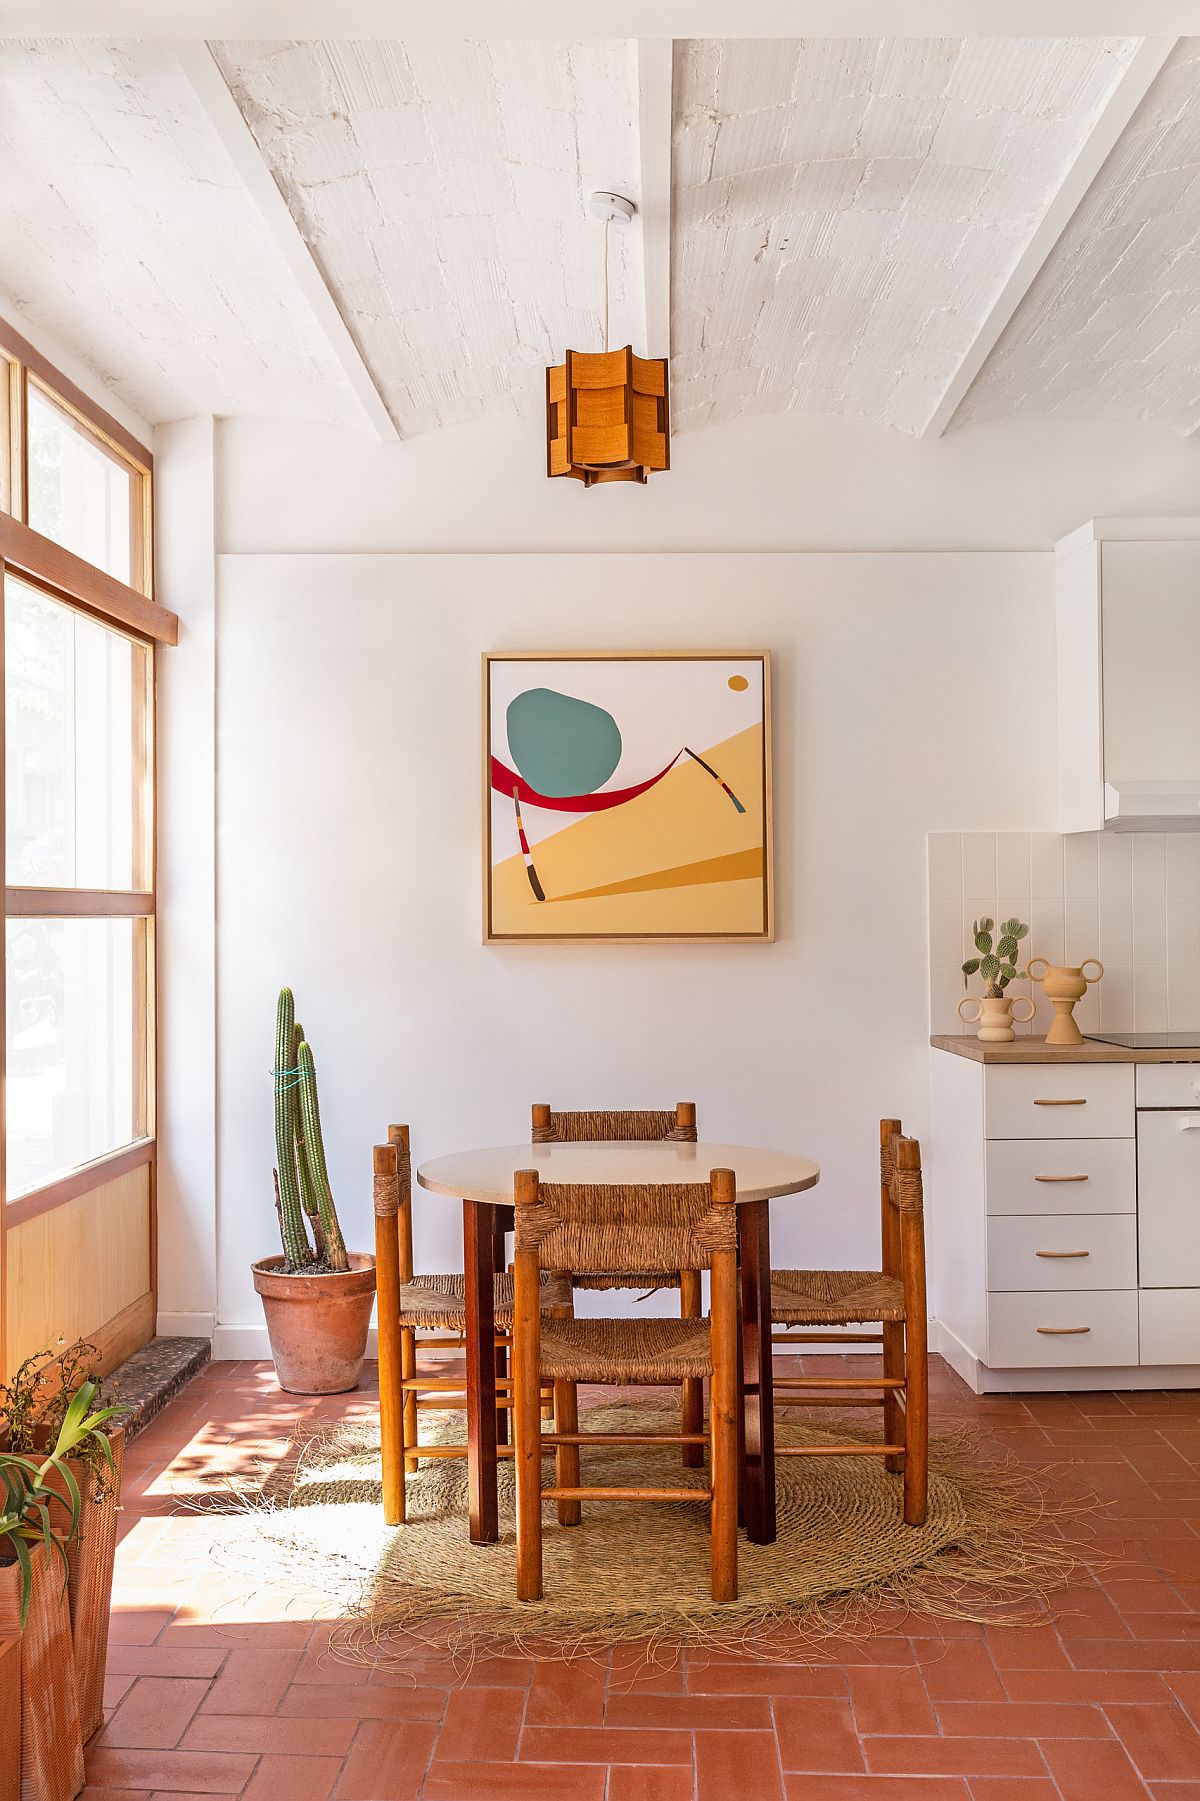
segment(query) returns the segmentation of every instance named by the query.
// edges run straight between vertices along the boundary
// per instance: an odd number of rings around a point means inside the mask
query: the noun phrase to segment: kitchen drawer
[[[1143,1288],[1173,1288],[1200,1284],[1200,1107],[1194,1111],[1138,1111],[1137,1142],[1139,1200],[1139,1248],[1140,1278]]]
[[[988,1299],[988,1365],[995,1369],[1137,1366],[1138,1360],[1138,1294],[1136,1290],[992,1294]]]
[[[1135,1214],[1136,1210],[1136,1160],[1134,1139],[1095,1139],[1005,1139],[988,1142],[986,1154],[987,1211],[989,1215]]]
[[[1200,1106],[1200,1063],[1180,1063],[1174,1064],[1140,1065],[1136,1067],[1136,1100],[1138,1108],[1166,1108],[1179,1107],[1190,1108]]]
[[[1137,1287],[1137,1224],[1135,1215],[1081,1215],[992,1217],[987,1226],[987,1284],[989,1292],[1044,1290],[1132,1289]]]
[[[1117,1138],[1134,1136],[1134,1066],[1130,1064],[1054,1064],[985,1067],[985,1135],[990,1139],[1071,1138]]]
[[[1200,1364],[1200,1288],[1144,1290],[1140,1296],[1140,1360],[1143,1365]]]

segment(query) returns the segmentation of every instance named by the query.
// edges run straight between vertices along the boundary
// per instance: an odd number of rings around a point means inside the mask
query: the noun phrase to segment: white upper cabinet
[[[1094,521],[1056,547],[1057,647],[1060,822],[1063,831],[1200,829],[1200,518]]]

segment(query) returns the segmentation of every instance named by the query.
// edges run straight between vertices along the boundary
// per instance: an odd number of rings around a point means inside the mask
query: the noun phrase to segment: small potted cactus
[[[376,1284],[374,1257],[346,1251],[327,1171],[313,1053],[295,1016],[293,992],[285,987],[278,998],[274,1069],[276,1161],[275,1202],[283,1253],[258,1260],[252,1266],[255,1287],[262,1300],[277,1377],[282,1388],[293,1393],[318,1394],[343,1392],[356,1387],[363,1362]]]
[[[1011,997],[1006,994],[1009,983],[1020,974],[1016,962],[1020,942],[1029,935],[1029,926],[1014,915],[1000,924],[997,938],[993,938],[996,922],[985,916],[973,922],[973,943],[978,955],[969,958],[961,965],[965,988],[970,977],[978,973],[985,982],[984,997],[966,997],[958,1003],[957,1012],[965,1024],[978,1025],[978,1039],[987,1042],[1008,1042],[1015,1039],[1013,1023],[1028,1024],[1035,1011],[1032,1001],[1026,996]],[[1013,1010],[1019,1004],[1030,1009],[1023,1017],[1018,1017]],[[969,1007],[977,1009],[971,1018],[963,1010]]]

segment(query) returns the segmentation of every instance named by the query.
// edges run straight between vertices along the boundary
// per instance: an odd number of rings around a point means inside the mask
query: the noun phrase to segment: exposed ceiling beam
[[[1043,217],[999,293],[920,435],[934,439],[944,433],[994,348],[1053,251],[1118,140],[1178,41],[1172,37],[1145,38],[1120,76],[1047,207]]]
[[[638,70],[641,193],[640,203],[645,299],[646,357],[668,357],[670,353],[671,305],[671,224],[673,93],[673,42],[669,39],[638,40]]]
[[[283,255],[300,290],[354,394],[366,421],[381,441],[395,441],[401,436],[342,314],[259,149],[252,132],[205,41],[175,42],[174,52],[271,235]]]

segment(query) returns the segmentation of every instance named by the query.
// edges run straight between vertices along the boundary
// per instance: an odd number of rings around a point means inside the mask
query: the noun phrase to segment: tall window
[[[32,1274],[48,1293],[46,1317],[95,1336],[111,1310],[152,1318],[154,1103],[154,658],[157,643],[175,641],[176,620],[152,600],[150,454],[0,323],[0,595],[3,611],[3,806],[5,871],[4,1098],[0,1129],[0,1257],[8,1243],[8,1336],[0,1335],[0,1366],[16,1361],[14,1274],[19,1260],[22,1286]],[[44,1270],[31,1266],[42,1240],[22,1240],[20,1258],[11,1250],[26,1223],[94,1195],[93,1211],[70,1226],[86,1256],[97,1207],[120,1209],[124,1233],[145,1242],[124,1246],[124,1270],[106,1304],[102,1271],[92,1299],[54,1295],[55,1284],[89,1278],[56,1266],[64,1260],[47,1236]]]

